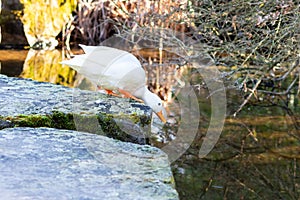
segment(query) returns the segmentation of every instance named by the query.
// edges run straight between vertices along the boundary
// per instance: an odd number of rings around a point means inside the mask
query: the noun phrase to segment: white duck
[[[133,99],[138,100],[142,99],[157,115],[163,123],[167,122],[164,116],[165,111],[161,99],[155,94],[149,91],[145,83],[146,79],[145,72],[137,58],[132,54],[122,50],[104,46],[90,46],[80,45],[86,54],[76,55],[71,59],[60,63],[68,65],[83,75],[100,88],[105,89],[108,93],[108,94],[120,96],[120,94]]]

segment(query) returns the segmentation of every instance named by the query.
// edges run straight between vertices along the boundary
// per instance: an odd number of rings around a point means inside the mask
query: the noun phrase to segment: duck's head
[[[165,113],[166,113],[164,108],[163,105],[162,100],[155,94],[149,91],[148,90],[145,94],[143,99],[146,105],[147,105],[153,110],[163,123],[166,123]]]

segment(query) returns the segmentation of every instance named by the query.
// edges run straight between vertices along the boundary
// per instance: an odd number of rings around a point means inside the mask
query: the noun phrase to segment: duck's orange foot
[[[132,95],[128,92],[124,90],[120,89],[119,90],[118,88],[119,94],[117,93],[112,90],[102,88],[99,86],[97,86],[98,90],[105,90],[108,95],[119,97],[125,98],[129,98],[137,101],[143,103],[143,100],[139,99]]]
[[[143,103],[143,100],[140,99],[134,96],[128,92],[124,90],[120,89],[118,89],[121,94],[126,98],[130,98],[142,103]]]
[[[121,95],[116,93],[112,90],[103,88],[101,86],[97,86],[97,89],[100,90],[107,92],[105,93],[112,96],[121,97],[123,96]]]

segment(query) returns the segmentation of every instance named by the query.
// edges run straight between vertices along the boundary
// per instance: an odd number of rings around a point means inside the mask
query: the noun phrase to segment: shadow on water
[[[300,139],[299,126],[300,122],[299,97],[294,97],[287,107],[282,106],[279,99],[277,104],[268,105],[250,104],[235,118],[231,117],[233,112],[238,108],[244,98],[235,89],[227,90],[227,100],[228,114],[222,134],[217,144],[211,153],[204,158],[200,159],[198,153],[209,124],[211,112],[209,95],[204,84],[198,84],[202,81],[200,75],[186,68],[176,66],[170,67],[165,66],[165,75],[170,74],[169,83],[165,83],[165,88],[158,87],[151,77],[155,77],[157,68],[148,68],[148,79],[153,91],[159,94],[170,105],[169,114],[175,120],[172,127],[162,133],[163,140],[153,143],[158,146],[162,146],[176,136],[176,124],[179,118],[179,105],[175,105],[177,100],[172,98],[185,79],[189,79],[198,97],[199,107],[201,112],[199,129],[196,137],[189,149],[176,161],[172,165],[177,189],[181,199],[284,199],[300,199]],[[6,75],[33,79],[73,87],[80,82],[75,72],[68,67],[59,64],[64,55],[60,50],[44,51],[20,51],[2,50],[0,54],[1,62],[1,73]]]

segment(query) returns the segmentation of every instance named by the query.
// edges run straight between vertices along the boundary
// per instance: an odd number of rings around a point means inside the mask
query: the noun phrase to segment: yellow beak
[[[163,113],[162,110],[156,113],[157,115],[163,123],[166,123],[167,122],[164,116],[163,117]]]

